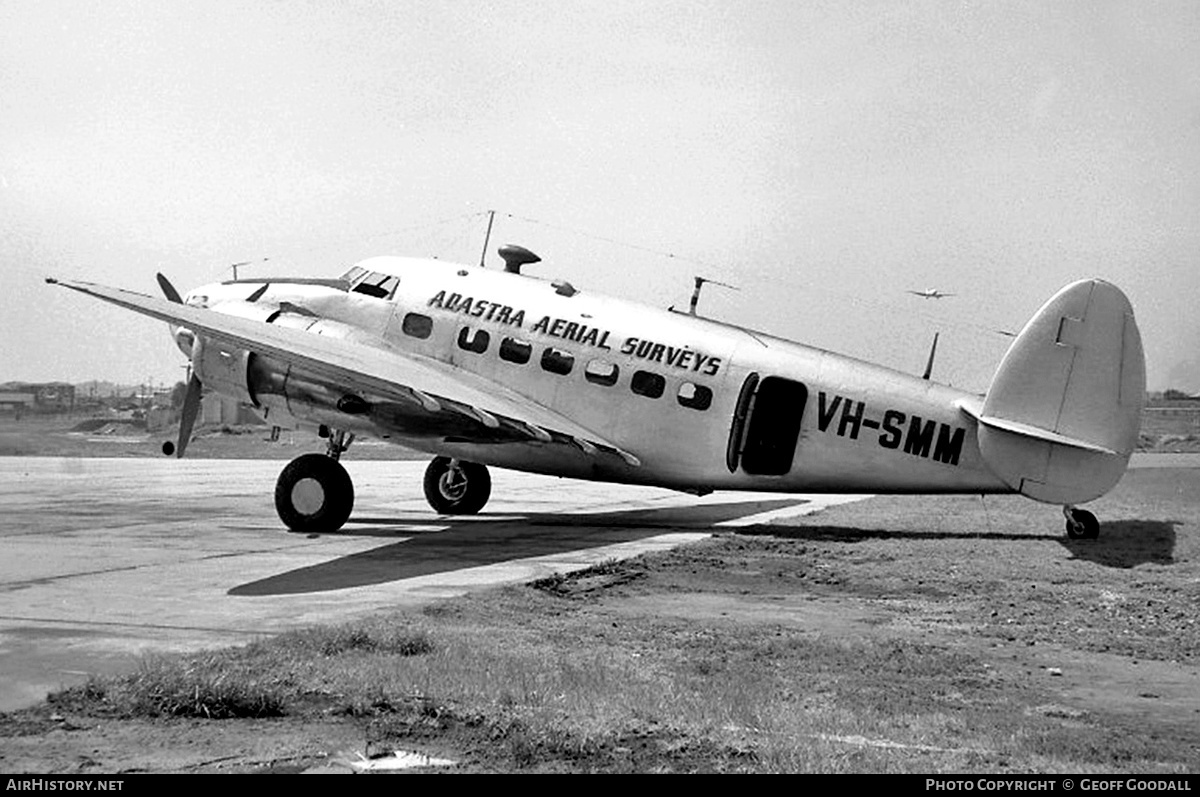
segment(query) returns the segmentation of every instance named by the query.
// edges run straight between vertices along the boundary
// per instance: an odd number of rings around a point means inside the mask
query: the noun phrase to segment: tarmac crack
[[[63,581],[94,576],[148,569],[221,559],[268,554],[275,554],[287,551],[314,547],[317,543],[304,542],[291,545],[207,554],[193,557],[176,559],[166,562],[155,562],[82,571],[11,582],[0,583],[0,592],[14,592],[38,586],[47,586]]]
[[[168,630],[172,631],[188,631],[237,635],[253,634],[266,637],[275,636],[282,632],[267,631],[257,628],[244,630],[235,628],[228,628],[190,625],[177,625],[157,623],[140,623],[116,621],[65,619],[31,616],[9,615],[0,615],[0,621],[10,621],[49,624],[65,626]]]

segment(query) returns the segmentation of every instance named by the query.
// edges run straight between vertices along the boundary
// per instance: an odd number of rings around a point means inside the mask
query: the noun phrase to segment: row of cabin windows
[[[630,388],[635,394],[654,399],[660,398],[665,393],[666,381],[664,377],[654,372],[637,369],[630,378]],[[711,388],[684,381],[677,392],[677,401],[682,406],[700,411],[707,410],[711,405],[713,394]],[[592,359],[584,367],[585,380],[603,386],[613,386],[618,381],[620,370],[617,364],[601,359]],[[576,357],[568,351],[547,346],[540,359],[541,368],[550,373],[566,376],[572,372]],[[516,364],[526,364],[532,359],[533,345],[510,337],[503,337],[498,352],[500,359]],[[486,352],[490,345],[490,335],[487,331],[463,326],[460,330],[457,343],[460,349],[479,354]],[[426,339],[431,336],[433,323],[431,318],[422,314],[409,312],[402,320],[402,331],[413,338]]]

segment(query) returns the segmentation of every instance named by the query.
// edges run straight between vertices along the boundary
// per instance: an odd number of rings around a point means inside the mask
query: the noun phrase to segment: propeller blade
[[[202,385],[198,377],[193,373],[188,383],[181,414],[179,438],[176,454],[177,458],[182,458],[190,440],[194,424],[200,405]]]
[[[161,272],[156,274],[157,281],[166,299],[173,303],[182,304],[182,300],[181,296],[175,288]]]

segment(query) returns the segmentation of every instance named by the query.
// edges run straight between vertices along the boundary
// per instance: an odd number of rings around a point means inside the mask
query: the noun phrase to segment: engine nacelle
[[[185,328],[176,328],[174,332],[178,347],[190,349],[193,371],[206,387],[248,405],[259,406],[259,396],[263,394],[284,395],[288,369],[286,365],[260,356],[249,350],[227,346],[202,335],[197,336]],[[280,305],[241,301],[225,301],[211,308],[215,312],[255,321],[306,330],[317,325],[328,322],[299,308]]]
[[[193,370],[205,387],[254,407],[271,424],[290,427],[307,424],[369,429],[369,420],[364,417],[366,404],[361,397],[347,392],[344,386],[335,384],[271,356],[225,345],[202,335],[196,337],[192,352]],[[278,326],[304,330],[312,334],[360,341],[367,345],[378,345],[378,339],[360,328],[335,320],[319,317],[301,307],[288,305],[262,305],[248,302],[235,301],[219,304],[216,311]]]
[[[256,355],[244,349],[229,347],[199,335],[193,344],[192,361],[193,372],[206,388],[234,398],[243,403],[253,405],[257,403],[251,391],[248,379],[250,360]]]

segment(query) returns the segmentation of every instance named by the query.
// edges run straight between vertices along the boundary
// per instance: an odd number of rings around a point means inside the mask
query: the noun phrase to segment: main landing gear
[[[1068,537],[1073,540],[1086,539],[1096,539],[1099,535],[1099,523],[1094,513],[1068,505],[1063,507],[1063,513],[1066,520],[1066,529]]]
[[[323,430],[328,438],[326,454],[305,454],[290,462],[279,475],[275,491],[275,505],[280,518],[290,530],[302,533],[328,533],[336,531],[349,519],[354,503],[354,492],[352,480],[338,459],[353,441],[353,434]],[[480,464],[439,456],[432,460],[424,475],[424,492],[431,507],[440,514],[452,515],[475,514],[481,510],[490,497],[491,481],[487,468]]]
[[[475,514],[481,510],[490,497],[491,483],[489,472],[484,465],[438,456],[429,464],[424,477],[424,493],[431,507],[440,514]]]
[[[354,502],[353,482],[339,461],[341,453],[345,451],[353,440],[353,435],[342,432],[330,432],[328,436],[327,454],[305,454],[295,459],[286,466],[278,478],[275,491],[275,505],[280,518],[292,531],[304,533],[326,533],[338,530],[349,518]]]

